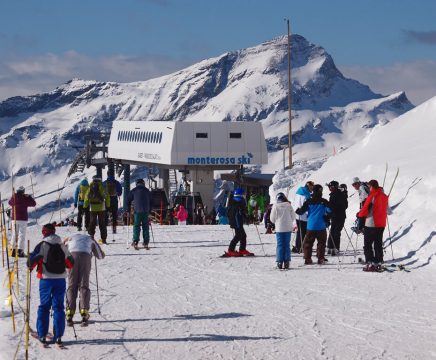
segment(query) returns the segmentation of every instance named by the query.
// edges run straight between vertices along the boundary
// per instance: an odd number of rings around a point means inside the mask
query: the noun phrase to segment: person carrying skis
[[[118,199],[122,194],[122,187],[120,183],[112,176],[108,175],[107,180],[104,181],[103,184],[110,198],[110,204],[107,215],[111,214],[112,222],[112,230],[113,234],[117,234],[116,233],[118,214]],[[107,224],[108,222],[108,216],[107,218]]]
[[[177,207],[176,217],[178,221],[178,225],[186,225],[187,223],[188,213],[185,208],[182,204],[178,204]]]
[[[283,193],[279,192],[276,196],[276,204],[273,205],[270,216],[270,220],[275,224],[277,245],[276,256],[277,267],[280,269],[288,269],[291,258],[291,250],[290,248],[291,234],[296,217],[294,210],[291,204]]]
[[[302,215],[297,215],[296,217],[297,233],[295,239],[295,244],[292,249],[292,253],[300,253],[303,248],[302,243],[307,231],[307,214],[303,213]],[[307,181],[305,186],[299,187],[296,193],[294,200],[295,207],[299,208],[303,206],[304,202],[310,199],[314,184],[312,181]]]
[[[133,202],[134,213],[133,234],[133,239],[132,246],[137,250],[140,237],[141,225],[143,232],[143,245],[146,250],[149,250],[149,246],[148,246],[150,238],[149,233],[149,215],[152,208],[152,198],[149,189],[145,187],[145,183],[143,179],[137,179],[136,182],[136,187],[129,192],[128,199],[128,203],[129,215],[132,202]]]
[[[243,227],[244,221],[247,217],[247,207],[246,202],[244,196],[244,190],[241,188],[236,188],[234,191],[233,196],[229,198],[228,205],[228,217],[230,226],[235,232],[234,236],[229,245],[228,251],[224,253],[223,257],[251,256],[255,255],[254,254],[246,250],[246,240],[247,236]],[[239,251],[235,251],[237,243],[239,243]]]
[[[331,224],[327,247],[328,247],[328,254],[334,256],[339,255],[340,247],[340,242],[341,232],[344,226],[346,217],[346,210],[348,207],[348,202],[346,194],[339,189],[339,183],[334,180],[327,184],[330,191],[330,196],[329,203],[332,210],[331,219]]]
[[[66,268],[71,269],[74,264],[74,259],[64,244],[59,236],[55,234],[55,227],[51,224],[47,224],[42,227],[43,240],[38,244],[30,255],[27,264],[31,272],[36,265],[37,269],[37,276],[40,280],[39,286],[40,302],[38,309],[36,326],[39,340],[45,347],[47,344],[47,337],[49,326],[50,311],[52,308],[53,314],[53,330],[54,340],[57,345],[62,346],[62,336],[64,335],[65,325],[64,301],[66,286]]]
[[[359,178],[354,176],[352,185],[354,189],[358,191],[359,201],[359,208],[360,210],[363,206],[367,197],[368,197],[370,190],[368,184],[364,182],[361,182]],[[352,227],[351,229],[358,234],[362,233],[364,228],[365,220],[364,218],[357,218],[356,222],[356,226]]]
[[[370,188],[370,192],[361,210],[357,214],[357,218],[365,218],[364,237],[364,252],[366,265],[362,270],[370,272],[382,270],[383,256],[383,233],[386,226],[388,209],[388,196],[383,191],[376,180],[370,180],[368,184]]]
[[[11,212],[12,226],[12,234],[11,241],[10,245],[12,249],[11,256],[25,257],[26,256],[24,252],[25,246],[25,242],[28,218],[28,207],[33,207],[37,205],[35,201],[29,194],[25,194],[25,190],[23,186],[20,186],[16,191],[11,198],[8,203],[12,208]],[[18,254],[16,252],[16,248],[18,248]]]
[[[75,193],[74,203],[74,207],[78,209],[77,230],[80,231],[82,230],[83,217],[85,217],[85,228],[88,232],[90,217],[89,208],[84,208],[84,202],[86,193],[89,191],[89,183],[85,177],[79,184],[76,188]]]
[[[317,184],[313,186],[313,191],[310,199],[305,201],[302,207],[298,208],[296,212],[299,216],[307,212],[308,219],[307,224],[307,230],[306,235],[303,241],[303,246],[305,265],[309,265],[313,263],[311,258],[312,254],[312,249],[315,239],[317,240],[317,252],[318,264],[324,264],[327,260],[325,257],[325,251],[327,235],[326,229],[328,225],[329,217],[332,211],[327,200],[322,197],[323,186]]]
[[[67,309],[66,313],[68,326],[73,326],[73,319],[76,309],[76,298],[80,289],[80,293],[79,310],[82,317],[82,326],[87,326],[89,318],[90,299],[91,293],[89,287],[89,280],[91,268],[91,261],[92,253],[98,259],[102,259],[106,256],[96,241],[92,239],[89,235],[78,233],[64,239],[64,244],[66,245],[74,260],[74,265],[68,273],[68,278],[67,301],[66,299]]]
[[[90,222],[89,226],[88,233],[92,238],[94,238],[96,227],[98,222],[101,238],[101,244],[107,244],[106,210],[110,205],[110,198],[101,182],[101,178],[97,176],[94,176],[93,179],[85,196],[84,204],[84,208],[90,208]]]

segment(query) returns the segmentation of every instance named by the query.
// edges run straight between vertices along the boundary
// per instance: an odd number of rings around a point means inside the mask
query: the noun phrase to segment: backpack
[[[116,185],[115,181],[107,181],[106,184],[106,188],[108,193],[110,197],[116,197],[117,195]]]
[[[97,182],[92,182],[89,189],[88,198],[89,203],[94,204],[98,204],[104,202],[104,198],[103,195],[100,190],[99,183]]]
[[[365,190],[368,195],[370,193],[370,189],[368,183],[366,182],[362,182],[361,185]]]
[[[49,246],[49,250],[48,250],[46,262],[44,264],[47,271],[51,273],[58,274],[63,274],[66,268],[65,263],[65,254],[60,244],[51,244],[46,242]]]
[[[78,198],[79,198],[80,201],[84,201],[86,192],[88,190],[88,186],[80,185]]]

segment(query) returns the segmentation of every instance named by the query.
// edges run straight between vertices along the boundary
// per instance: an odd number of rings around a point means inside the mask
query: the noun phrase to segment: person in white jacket
[[[76,299],[80,288],[80,300],[79,304],[80,314],[82,317],[82,326],[86,326],[89,318],[90,298],[91,293],[89,287],[89,280],[91,268],[91,260],[92,254],[98,259],[102,259],[106,256],[98,244],[98,243],[87,234],[76,233],[70,237],[68,237],[63,241],[68,247],[69,252],[71,253],[74,260],[74,265],[68,274],[67,305],[67,309],[66,313],[68,326],[73,326],[73,318],[76,308]]]
[[[275,224],[277,247],[276,255],[277,267],[280,269],[288,269],[291,258],[291,248],[290,250],[291,233],[296,219],[296,215],[292,206],[284,194],[281,192],[276,195],[276,204],[273,205],[270,216],[270,220]]]

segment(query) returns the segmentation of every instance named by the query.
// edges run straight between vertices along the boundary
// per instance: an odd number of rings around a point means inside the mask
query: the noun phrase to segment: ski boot
[[[283,262],[277,262],[277,268],[281,270],[282,268],[283,270]]]
[[[285,261],[283,264],[284,269],[289,269],[290,262],[289,261]]]
[[[240,257],[242,256],[239,252],[235,251],[228,251],[224,253],[221,257]]]
[[[66,318],[67,326],[71,327],[72,325],[73,327],[74,321],[73,323],[73,318],[75,311],[71,309],[67,309],[66,312]]]
[[[81,309],[80,311],[81,317],[82,315],[81,326],[83,327],[88,326],[89,318],[90,318],[89,311],[85,309]]]
[[[249,250],[243,249],[245,250],[240,250],[239,252],[240,256],[254,256],[254,253],[247,251]]]

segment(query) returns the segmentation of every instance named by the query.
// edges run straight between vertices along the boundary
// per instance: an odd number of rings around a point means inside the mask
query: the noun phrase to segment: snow
[[[94,261],[91,276],[91,323],[86,329],[76,325],[77,341],[71,328],[67,328],[64,338],[67,350],[43,349],[31,338],[29,351],[30,359],[187,359],[429,359],[435,357],[434,338],[436,334],[435,293],[431,268],[422,268],[416,271],[375,274],[363,273],[350,248],[344,258],[331,258],[327,266],[302,266],[303,260],[300,254],[293,257],[290,270],[286,272],[275,269],[275,235],[265,235],[259,226],[265,256],[254,225],[247,226],[248,248],[259,255],[253,258],[222,259],[218,257],[227,247],[233,232],[226,226],[165,226],[153,225],[154,242],[150,251],[126,249],[126,241],[131,235],[131,230],[121,226],[114,242],[109,234],[109,245],[104,247],[107,257],[97,263],[101,314],[98,313]],[[17,313],[17,335],[12,335],[11,317],[1,318],[0,359],[12,359],[23,324],[23,314]],[[38,302],[37,280],[32,278],[31,325],[34,329]],[[39,239],[39,228],[35,225],[30,231],[33,247]],[[58,234],[65,237],[73,228],[58,228]],[[24,271],[21,271],[21,295],[24,287]],[[22,341],[18,358],[24,358],[23,350]],[[24,260],[20,260],[20,268],[24,270]],[[363,242],[359,237],[358,244],[360,250]],[[1,279],[6,274],[2,268]]]

